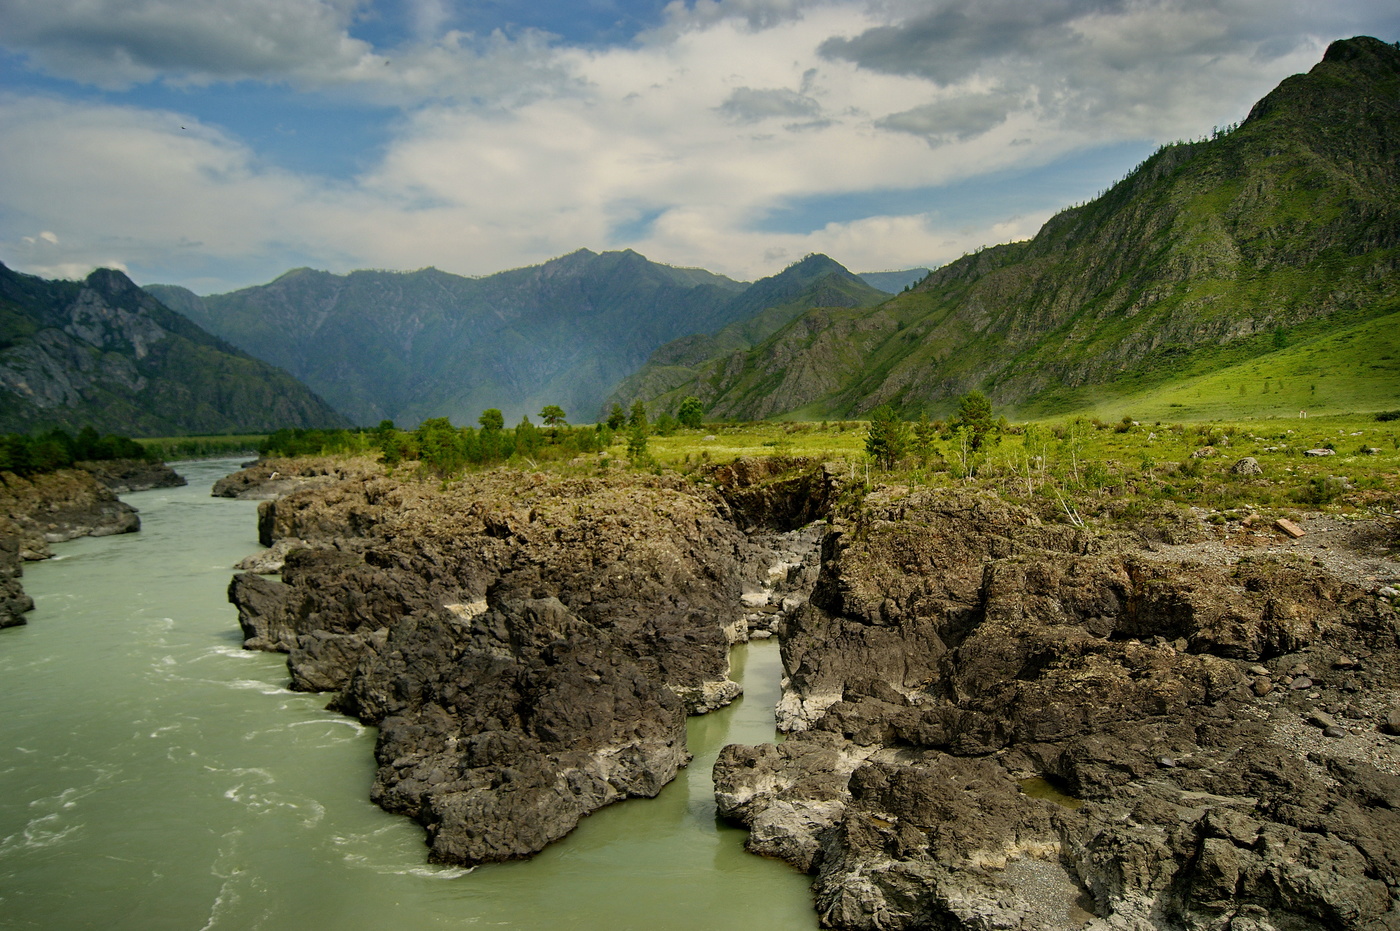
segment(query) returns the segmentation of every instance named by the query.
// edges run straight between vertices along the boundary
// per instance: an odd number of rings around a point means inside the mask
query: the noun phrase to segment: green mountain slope
[[[1210,140],[1166,146],[1097,200],[1054,216],[1033,240],[983,250],[939,269],[913,289],[871,310],[811,310],[747,352],[711,357],[694,391],[717,417],[846,416],[889,402],[909,413],[949,411],[966,390],[983,389],[1001,407],[1024,415],[1051,414],[1141,394],[1400,311],[1400,49],[1365,37],[1337,42],[1308,74],[1290,77],[1256,106],[1239,127]],[[1400,406],[1394,398],[1375,398],[1373,408]]]
[[[1126,415],[1139,420],[1224,420],[1266,417],[1292,418],[1364,411],[1400,409],[1400,311],[1351,325],[1333,328],[1329,333],[1204,374],[1176,381],[1132,395],[1115,397],[1094,406],[1094,415],[1115,421]]]
[[[0,265],[0,432],[27,432],[36,428],[93,426],[99,431],[141,436],[271,430],[283,426],[323,427],[344,425],[344,420],[286,372],[249,357],[161,304],[119,272],[101,268],[82,282],[47,280],[18,273]]]
[[[553,403],[562,406],[574,420],[593,419],[610,387],[642,364],[656,347],[687,333],[716,330],[752,312],[741,300],[747,286],[709,272],[658,265],[631,251],[598,254],[582,250],[540,265],[473,279],[430,269],[409,273],[361,271],[342,276],[306,269],[295,270],[266,285],[206,298],[169,286],[151,286],[150,291],[240,348],[288,369],[358,424],[372,424],[386,418],[410,425],[436,415],[471,424],[485,407],[501,408],[511,422]]]
[[[814,307],[855,308],[871,307],[888,298],[888,294],[876,289],[825,255],[813,254],[771,277],[758,282],[734,302],[742,306],[734,312],[742,318],[713,334],[697,334],[681,338],[656,349],[646,365],[620,383],[607,402],[628,407],[636,399],[645,399],[653,413],[676,412],[682,399],[689,395],[700,396],[706,392],[703,384],[722,377],[727,365]]]

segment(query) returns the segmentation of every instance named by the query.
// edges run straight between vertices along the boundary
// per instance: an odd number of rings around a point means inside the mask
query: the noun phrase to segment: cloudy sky
[[[746,281],[772,273],[810,252],[825,252],[858,272],[941,264],[981,245],[1029,237],[1054,211],[1097,194],[1164,142],[1199,137],[1245,116],[1251,104],[1289,74],[1310,69],[1332,39],[1360,34],[1400,40],[1400,0],[429,0],[0,0],[0,262],[34,274],[73,278],[100,264],[124,268],[140,283],[179,283],[206,294],[261,283],[292,267],[412,269],[430,265],[461,274],[486,274],[574,251],[632,248],[659,262],[705,267]]]

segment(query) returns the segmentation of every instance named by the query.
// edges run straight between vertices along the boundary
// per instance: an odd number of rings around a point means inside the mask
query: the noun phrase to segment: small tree
[[[939,432],[937,425],[931,421],[926,412],[921,415],[919,420],[915,422],[913,430],[914,437],[913,444],[913,449],[923,465],[927,465],[933,450],[933,443]]]
[[[540,412],[540,416],[545,425],[556,428],[562,425],[566,425],[566,416],[564,410],[557,405],[547,405]]]
[[[980,450],[986,439],[996,430],[996,423],[993,418],[991,403],[982,392],[974,391],[965,395],[960,399],[958,412],[952,424],[954,429],[967,431],[970,448],[974,451]]]
[[[640,426],[644,432],[648,425],[648,420],[646,407],[643,401],[637,399],[632,406],[628,422],[629,426],[634,428]]]
[[[607,427],[613,431],[619,430],[627,421],[627,413],[619,403],[614,403],[608,416],[606,422]]]
[[[909,444],[909,431],[908,426],[889,405],[885,404],[872,411],[865,444],[867,453],[875,459],[880,466],[886,469],[893,469],[905,453]]]
[[[676,417],[683,426],[693,429],[698,429],[702,423],[704,411],[701,401],[696,396],[689,396],[682,400]]]
[[[627,447],[629,458],[635,463],[644,462],[648,455],[648,442],[647,429],[644,422],[634,423],[629,427]]]

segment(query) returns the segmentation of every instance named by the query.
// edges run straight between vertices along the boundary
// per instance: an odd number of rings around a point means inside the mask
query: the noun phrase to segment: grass
[[[1379,410],[1400,407],[1400,312],[1342,328],[1337,331],[1245,361],[1133,395],[1100,402],[1090,408],[1091,415],[1115,421],[1125,415],[1139,419],[1166,420],[1299,419],[1300,411],[1306,411],[1309,417],[1341,415],[1355,411]]]
[[[931,486],[969,485],[995,489],[1004,497],[1034,502],[1086,521],[1166,506],[1195,506],[1236,518],[1245,511],[1283,517],[1306,509],[1361,514],[1378,509],[1391,513],[1400,503],[1400,420],[1380,422],[1372,415],[1348,415],[1196,422],[1099,420],[1080,417],[1015,424],[980,451],[969,450],[957,434],[944,433],[924,457],[907,456],[896,471],[879,471],[864,453],[866,426],[863,422],[706,424],[700,431],[681,430],[670,436],[649,438],[650,467],[692,472],[743,456],[792,456],[839,462],[850,481]],[[1229,469],[1246,456],[1257,460],[1262,475],[1234,475]],[[625,460],[625,446],[610,447],[608,457]],[[1331,449],[1332,456],[1307,456],[1314,449]],[[1209,447],[1214,454],[1194,456]]]

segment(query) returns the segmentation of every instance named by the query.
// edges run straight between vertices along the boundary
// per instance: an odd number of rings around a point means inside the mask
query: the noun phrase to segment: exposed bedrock
[[[1391,739],[1377,731],[1377,709],[1391,706],[1397,684],[1397,620],[1386,600],[1304,561],[1247,558],[1228,565],[1166,560],[1130,538],[1052,524],[996,497],[962,490],[879,490],[839,512],[824,543],[821,574],[809,603],[784,619],[780,633],[787,678],[780,713],[791,738],[776,746],[726,748],[714,767],[720,810],[751,827],[750,848],[812,871],[821,921],[835,928],[1039,929],[1078,928],[1295,930],[1400,928],[1400,786]]]
[[[99,536],[137,531],[141,524],[135,509],[119,500],[114,492],[82,469],[67,469],[23,478],[9,472],[0,472],[0,628],[25,624],[24,614],[33,608],[33,602],[22,590],[22,561],[46,559],[51,555],[50,545],[84,536]]]
[[[230,584],[248,647],[287,651],[294,689],[334,691],[333,707],[380,727],[374,800],[425,825],[434,859],[470,863],[526,856],[566,833],[588,812],[623,797],[655,795],[687,761],[684,716],[721,707],[740,693],[728,676],[730,641],[748,636],[754,591],[781,600],[789,571],[775,582],[767,552],[734,526],[727,503],[714,488],[674,478],[625,474],[586,478],[498,471],[479,474],[444,487],[363,474],[263,503],[258,517],[264,542],[293,541],[278,581],[245,572]]]
[[[183,487],[188,482],[164,461],[139,459],[117,459],[115,460],[85,461],[76,463],[74,467],[88,472],[109,489],[118,494],[123,494],[160,488]]]

